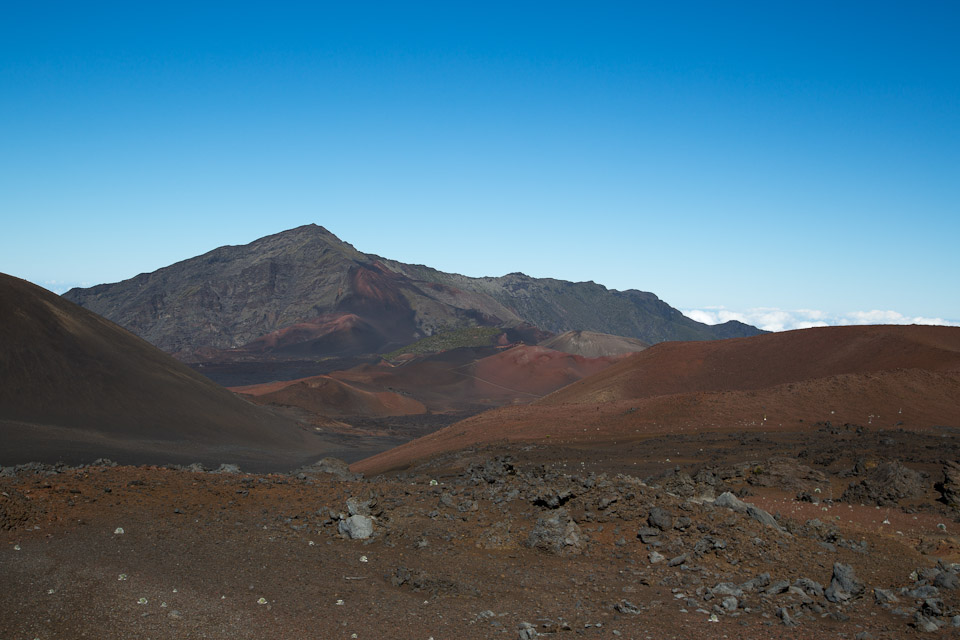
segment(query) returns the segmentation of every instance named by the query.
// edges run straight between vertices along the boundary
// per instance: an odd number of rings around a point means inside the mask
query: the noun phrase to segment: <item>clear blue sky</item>
[[[53,288],[121,280],[227,244],[238,244],[309,222],[319,223],[361,250],[475,276],[517,272],[652,291],[679,309],[815,309],[832,316],[871,309],[960,322],[960,2],[937,2],[415,3],[200,3],[6,3],[0,13],[0,270]]]

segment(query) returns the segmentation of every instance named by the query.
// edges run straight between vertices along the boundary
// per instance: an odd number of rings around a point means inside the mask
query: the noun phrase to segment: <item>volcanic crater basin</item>
[[[612,638],[902,638],[920,634],[919,624],[942,625],[945,638],[960,607],[956,582],[958,551],[956,512],[936,501],[936,464],[918,465],[931,446],[956,458],[957,442],[954,432],[887,432],[834,428],[792,435],[789,443],[778,434],[681,434],[612,447],[493,444],[438,456],[399,472],[363,479],[334,464],[279,474],[213,473],[183,468],[109,466],[59,467],[32,465],[0,470],[0,570],[6,582],[0,603],[0,637],[416,638],[577,637]],[[925,474],[922,494],[890,507],[839,501],[845,486],[869,477],[871,461],[895,455]],[[776,528],[705,499],[708,484],[714,496],[728,490],[778,516]],[[348,539],[339,524],[352,514],[373,523],[372,538]],[[822,591],[850,571],[849,598],[832,601]],[[784,459],[781,452],[790,445],[804,456]]]

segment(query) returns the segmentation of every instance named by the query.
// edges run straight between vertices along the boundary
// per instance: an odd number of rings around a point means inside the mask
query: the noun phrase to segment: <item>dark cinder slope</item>
[[[752,335],[760,331],[738,323],[710,326],[690,320],[649,292],[612,291],[594,283],[576,283],[512,274],[498,278],[471,278],[363,254],[322,227],[309,225],[259,239],[249,245],[221,247],[208,253],[126,281],[67,292],[64,297],[115,322],[166,351],[188,361],[215,361],[219,359],[347,357],[365,353],[383,353],[438,332],[473,326],[518,326],[527,322],[548,331],[591,330],[637,338],[649,343],[667,340],[700,340]]]
[[[125,461],[154,463],[176,461],[241,462],[253,469],[289,466],[286,462],[308,458],[320,446],[295,424],[247,403],[136,336],[95,314],[25,281],[0,273],[0,443],[0,464],[42,461],[88,462],[103,455]]]

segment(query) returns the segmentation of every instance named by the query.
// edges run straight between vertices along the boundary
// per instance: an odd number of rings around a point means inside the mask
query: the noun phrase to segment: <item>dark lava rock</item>
[[[904,466],[898,461],[881,463],[868,472],[861,482],[851,484],[841,496],[841,501],[859,504],[873,504],[881,506],[893,506],[898,504],[900,500],[909,499],[922,495],[924,491],[924,484],[923,475]]]
[[[651,527],[641,527],[638,531],[637,536],[644,544],[648,544],[659,541],[660,531],[659,529]]]
[[[580,528],[570,517],[563,508],[556,510],[549,515],[538,518],[536,525],[530,533],[527,542],[527,546],[562,555],[577,554],[582,552],[584,544]]]
[[[744,502],[729,492],[725,492],[716,499],[713,504],[719,507],[725,507],[737,512],[745,514],[761,523],[781,531],[783,530],[772,515],[766,511],[748,503]]]
[[[933,582],[934,586],[941,589],[954,590],[960,587],[960,578],[958,578],[957,574],[949,571],[941,571],[935,578]]]
[[[575,496],[573,492],[568,489],[559,490],[553,487],[546,487],[537,493],[533,500],[534,505],[555,509],[559,508]]]
[[[852,567],[842,563],[835,563],[833,569],[833,574],[830,586],[825,590],[824,595],[828,601],[835,603],[844,603],[863,593],[865,589],[863,583],[858,580]]]
[[[899,600],[894,593],[890,590],[877,587],[878,588],[874,588],[874,594],[875,600],[878,605],[890,605],[898,603]]]
[[[290,473],[292,476],[324,474],[331,476],[335,479],[341,481],[357,481],[362,479],[362,474],[350,472],[348,463],[342,460],[331,457],[325,457],[311,464],[299,468]]]
[[[945,478],[937,487],[941,493],[943,502],[955,509],[960,510],[960,463],[953,461],[949,461],[944,464],[943,470]]]
[[[650,511],[647,521],[650,526],[662,530],[667,530],[673,528],[673,515],[668,511],[659,507],[653,507]]]

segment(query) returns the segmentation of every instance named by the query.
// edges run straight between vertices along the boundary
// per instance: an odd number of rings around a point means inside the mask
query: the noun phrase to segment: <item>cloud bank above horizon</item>
[[[700,309],[683,309],[682,313],[693,320],[712,325],[734,320],[753,325],[763,330],[775,332],[816,327],[847,325],[905,324],[949,326],[960,326],[960,322],[943,319],[917,316],[907,316],[892,310],[853,311],[841,313],[830,313],[813,309],[801,309],[787,310],[769,307],[760,307],[737,311],[721,307],[705,307]]]

